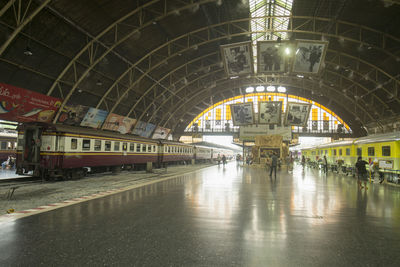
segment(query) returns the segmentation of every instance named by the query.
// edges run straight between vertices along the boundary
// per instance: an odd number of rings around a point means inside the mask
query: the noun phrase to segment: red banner
[[[6,84],[0,83],[0,119],[11,121],[24,122],[34,121],[45,122],[50,122],[56,113],[61,104],[61,99],[55,98],[31,91]]]

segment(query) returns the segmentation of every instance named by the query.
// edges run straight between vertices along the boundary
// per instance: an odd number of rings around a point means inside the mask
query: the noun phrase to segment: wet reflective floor
[[[324,175],[315,170],[295,168],[293,174],[285,171],[278,172],[277,179],[271,180],[264,169],[243,167],[230,163],[225,168],[216,166],[163,182],[21,219],[11,223],[0,225],[0,266],[97,266],[101,265],[132,266],[348,266],[400,266],[400,187],[375,184],[370,185],[368,190],[359,190],[355,178],[332,174]]]

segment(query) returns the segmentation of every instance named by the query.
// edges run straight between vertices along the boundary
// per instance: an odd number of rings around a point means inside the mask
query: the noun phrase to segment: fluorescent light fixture
[[[247,87],[245,91],[247,92],[245,93],[250,93],[254,92],[254,87]]]
[[[296,75],[298,78],[304,78],[304,76],[302,75],[298,75],[300,74]]]
[[[289,47],[286,47],[285,49],[285,53],[286,55],[290,55],[291,51]]]
[[[277,88],[278,92],[282,93],[286,92],[286,87],[280,86]]]
[[[276,86],[268,86],[267,89],[268,92],[274,92],[276,88],[274,87]]]
[[[257,92],[263,92],[265,89],[265,87],[263,86],[257,86],[256,89]]]
[[[230,77],[230,79],[236,79],[240,77],[238,76],[234,76]]]
[[[297,49],[295,54],[297,55],[299,53],[299,49]]]

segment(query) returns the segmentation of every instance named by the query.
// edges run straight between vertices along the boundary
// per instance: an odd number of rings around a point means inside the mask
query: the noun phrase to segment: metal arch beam
[[[362,85],[358,83],[353,81],[347,77],[329,70],[327,70],[328,72],[340,77],[340,78],[345,79],[351,83],[356,85],[366,91],[369,92],[367,88],[366,88]],[[151,121],[154,116],[159,110],[161,108],[170,100],[172,96],[170,96],[160,105],[159,105],[157,109],[153,111],[153,115],[148,119],[148,122]],[[375,98],[377,98],[379,102],[383,105],[387,107],[387,104],[378,97],[374,95]],[[157,96],[148,106],[154,105],[156,101],[157,100],[158,100],[160,96]],[[330,62],[328,61],[324,61],[331,65],[339,65],[339,66],[343,67],[345,66],[335,63]],[[138,119],[139,121],[142,118],[149,108],[142,112],[142,113]],[[178,80],[172,85],[176,86],[178,84],[182,82],[183,78],[182,78]],[[169,76],[174,71],[172,71],[160,79],[160,81]],[[211,64],[207,66],[202,66],[205,67],[212,67],[218,65],[218,63],[214,64]],[[175,92],[177,93],[181,92],[180,91],[185,89],[185,87],[182,87]],[[359,74],[357,75],[362,76],[362,74],[355,71],[354,73]],[[154,87],[154,85],[147,90],[150,91]],[[188,74],[192,76],[193,73]],[[133,108],[132,108],[130,112],[132,112]],[[283,76],[281,77],[285,77],[287,76]],[[342,94],[341,91],[340,94]]]
[[[187,66],[196,62],[217,54],[220,52],[214,52],[207,54],[203,55],[185,63],[184,65],[180,65],[180,66],[170,71],[158,80],[160,84],[163,80],[168,78],[176,72],[183,69],[186,69]],[[153,89],[157,86],[157,84],[153,84],[152,86],[148,88],[130,109],[126,116],[128,116],[131,114],[137,105],[141,101],[146,95],[151,93]],[[142,113],[142,114],[138,119],[139,121],[143,117],[145,113],[149,110],[151,106],[155,104],[155,100],[162,96],[160,96],[160,95],[153,99],[153,100],[148,106]],[[209,65],[206,67],[210,67],[214,65]],[[152,118],[154,114],[150,117]],[[213,64],[216,65],[218,64]],[[175,82],[174,85],[176,84]]]
[[[353,111],[345,109],[348,113],[353,115],[353,116],[357,117],[357,113],[356,115]],[[174,131],[177,125],[176,123],[172,128],[171,126],[171,132],[175,132]],[[178,121],[187,113],[183,112],[183,116],[182,114],[176,121]],[[223,90],[224,91],[231,91],[233,89],[237,89],[235,88],[232,88]],[[281,84],[284,85],[289,86],[292,84]],[[340,102],[335,101],[338,105],[338,107]],[[315,82],[311,81],[311,83],[315,83],[313,84],[317,85]],[[197,97],[197,95],[196,95],[191,98],[193,98]],[[164,125],[165,128],[167,121]],[[302,89],[307,90],[309,89],[306,89],[302,88]],[[198,94],[202,93],[203,92],[199,92]],[[200,101],[202,100],[204,99],[200,99]],[[296,78],[294,79],[299,79],[297,78]],[[363,124],[365,123],[363,122],[362,122]],[[351,102],[351,99],[350,100]]]
[[[9,0],[6,5],[2,6],[4,7],[0,10],[0,17],[2,17],[2,16],[13,4],[16,0]]]
[[[40,6],[38,7],[24,20],[22,22],[13,32],[3,44],[0,48],[0,56],[2,55],[7,48],[15,38],[30,21],[47,5],[51,0],[44,0],[46,1],[42,2]]]
[[[352,81],[352,80],[347,77],[328,70],[329,72],[339,76],[344,79],[345,79],[351,83],[356,85],[364,90],[364,91],[369,92],[369,90],[362,85],[357,82]],[[154,112],[155,113],[161,108],[169,101],[172,96],[168,97]],[[180,66],[180,67],[170,72],[166,75],[159,80],[161,81],[170,75],[176,70],[182,68],[182,66]],[[374,96],[380,103],[386,107],[388,107],[386,103],[381,99],[375,95]],[[345,66],[325,60],[326,63],[332,65],[338,65],[342,67],[346,67]],[[144,112],[142,112],[142,113],[138,119],[139,120],[141,120],[149,108],[146,108]],[[149,107],[153,104],[158,100],[160,96],[158,96],[148,105]],[[155,85],[153,85],[147,90],[143,96],[149,92],[153,89]],[[172,85],[176,86],[176,84],[181,83],[183,79],[179,79]],[[214,64],[211,64],[207,66],[202,66],[205,67],[212,67],[218,65],[218,63]],[[362,74],[356,71],[353,72],[357,74],[357,75],[362,76]],[[136,105],[134,105],[128,114],[129,115],[132,111]],[[176,93],[179,93],[183,88],[176,90]],[[148,121],[149,121],[154,117],[154,113],[149,119]],[[137,103],[141,100],[139,99]],[[190,75],[194,73],[189,74]],[[281,76],[284,77],[286,76]]]
[[[180,102],[177,102],[179,103],[170,109],[175,111],[169,114],[171,114],[169,118],[167,119],[163,125],[165,126],[178,110],[180,110],[181,107],[185,105],[185,103],[184,103],[180,105]],[[344,96],[350,101],[355,104],[353,105],[356,106],[357,106],[367,114],[370,118],[370,119],[374,120],[372,116],[361,106],[355,102],[355,100],[347,96]],[[190,81],[190,85],[198,80],[202,79],[208,75],[212,74],[211,73],[207,73],[207,74],[197,78],[197,79]],[[324,85],[324,87],[335,90],[335,91],[339,92],[339,95],[341,95],[341,92],[335,88],[329,87],[328,87]],[[200,92],[204,92],[206,90],[208,90],[208,88],[196,92],[198,93],[196,93],[194,96],[198,96],[196,95]],[[162,117],[161,121],[164,121],[166,117],[166,114]],[[220,80],[226,82],[226,77]],[[336,73],[332,73],[338,76],[340,76],[340,75]],[[193,99],[193,96],[188,99],[187,100]],[[348,111],[351,113],[352,113],[352,111]],[[315,83],[313,80],[312,83]],[[179,90],[182,90],[183,86],[182,88]],[[166,101],[163,103],[166,103],[167,99]],[[303,89],[307,90],[306,88]],[[344,109],[347,110],[347,108]]]
[[[148,57],[150,57],[159,50],[172,44],[175,42],[184,38],[187,38],[192,35],[199,32],[212,29],[209,25],[209,27],[202,28],[185,34],[167,42],[147,54],[134,65],[130,67],[127,71],[118,78],[117,81],[121,80],[124,76],[132,70],[135,66],[143,61]],[[173,54],[170,54],[168,58],[166,58],[157,64],[151,67],[153,68],[145,72],[148,73],[156,67],[167,61],[172,57],[187,50],[191,48],[190,45],[184,49],[180,50],[180,51]],[[126,91],[121,95],[120,99],[117,100],[115,104],[111,110],[114,110],[115,108],[125,96],[128,92],[130,90],[136,85],[137,81],[134,84],[130,85]],[[339,36],[318,32],[292,30],[292,32],[297,32],[313,34],[329,36],[336,37],[341,37],[343,36]],[[226,34],[225,36],[221,36],[213,39],[194,44],[196,45],[200,45],[220,40],[226,38]],[[233,22],[231,21],[222,23],[212,25],[212,27],[219,27]],[[250,33],[245,31],[241,33],[231,34],[228,36],[237,36],[244,35]],[[362,43],[360,40],[352,39],[347,37],[343,37],[344,38],[354,42]],[[110,87],[107,91],[105,95],[109,94],[115,86],[114,87]],[[370,63],[369,65],[376,69],[380,69]],[[246,19],[242,19],[239,21],[247,21],[251,18],[247,18]],[[287,32],[291,30],[279,30],[283,32]],[[329,21],[329,19],[324,19],[325,21]],[[302,18],[310,18],[308,17],[299,17]],[[289,16],[283,16],[286,17],[291,17]]]
[[[94,66],[98,63],[116,47],[125,41],[141,28],[148,26],[152,23],[150,21],[146,23],[141,23],[140,27],[135,29],[131,31],[126,35],[115,42],[111,47],[107,47],[106,51],[93,62],[83,73],[80,77],[75,83],[68,94],[63,101],[60,108],[53,119],[53,123],[55,123],[59,116],[62,109],[68,101],[78,86],[83,80]],[[62,72],[57,79],[53,84],[47,94],[47,95],[51,95],[55,87],[58,82],[65,74],[78,58],[96,41],[102,36],[110,30],[111,30],[119,23],[130,16],[132,12],[112,24],[93,39],[81,50],[67,66]],[[168,11],[167,6],[167,1],[165,0],[164,11],[163,15],[155,19],[158,20],[173,14],[176,14],[176,11],[181,11],[197,5],[217,1],[215,0],[203,0],[199,3],[192,3],[180,8],[176,8],[171,11]],[[135,14],[138,10],[140,11],[154,3],[159,1],[152,1],[148,3],[143,4],[140,8],[135,9]]]

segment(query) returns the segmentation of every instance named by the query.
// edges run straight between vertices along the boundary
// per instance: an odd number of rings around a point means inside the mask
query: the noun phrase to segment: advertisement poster
[[[80,126],[85,126],[95,128],[97,129],[101,127],[106,118],[108,114],[108,112],[106,111],[94,108],[89,108],[89,109],[81,123]]]
[[[249,103],[245,103],[231,104],[230,107],[232,115],[233,125],[236,126],[242,126],[251,124],[255,124],[254,123],[253,104],[254,103],[250,102]]]
[[[294,102],[288,102],[288,105],[286,113],[286,125],[304,126],[306,125],[308,118],[310,112],[311,104],[307,104]]]
[[[105,130],[109,130],[119,132],[123,134],[125,134],[130,133],[137,120],[127,117],[112,113],[110,114],[109,114],[103,126],[104,131]]]
[[[221,51],[223,56],[223,60],[226,72],[228,76],[232,76],[249,74],[253,73],[253,60],[251,44],[250,42],[244,42],[242,43],[238,43],[225,45],[221,46]]]
[[[143,137],[150,138],[150,137],[153,132],[155,128],[155,125],[150,123],[147,123],[142,121],[138,121],[132,133]]]
[[[81,122],[86,114],[89,108],[90,107],[79,105],[72,104],[68,104],[63,107],[60,115],[57,122],[58,123],[66,125],[75,126],[79,126]]]
[[[6,84],[0,83],[0,119],[12,121],[25,122],[35,121],[44,122],[51,122],[52,119],[61,105],[61,99],[55,98],[21,88]]]
[[[152,137],[154,139],[166,139],[170,131],[170,129],[165,128],[158,126],[155,131]]]

